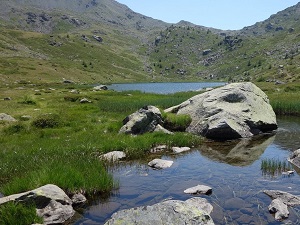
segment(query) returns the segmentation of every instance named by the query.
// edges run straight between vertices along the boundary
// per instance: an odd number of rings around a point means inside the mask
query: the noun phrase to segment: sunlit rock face
[[[244,83],[234,83],[197,95],[178,105],[165,110],[167,112],[171,112],[179,114],[189,114],[193,120],[187,129],[188,132],[201,135],[214,140],[225,140],[249,137],[264,132],[271,131],[277,129],[276,116],[270,104],[267,95],[255,85],[249,82]]]

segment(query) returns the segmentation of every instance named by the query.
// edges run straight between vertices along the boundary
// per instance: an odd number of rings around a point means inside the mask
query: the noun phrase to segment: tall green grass
[[[276,85],[273,83],[269,83],[264,82],[260,83],[256,83],[263,91],[265,91],[268,96],[270,100],[270,103],[273,108],[274,112],[278,115],[290,115],[299,116],[300,114],[300,103],[299,99],[300,93],[300,86],[299,82],[289,83],[280,85]]]
[[[6,195],[30,190],[49,183],[56,184],[69,193],[80,192],[91,194],[98,192],[106,192],[118,187],[118,181],[113,180],[113,175],[108,173],[107,165],[100,160],[100,155],[115,150],[124,151],[127,155],[127,160],[147,158],[152,147],[156,145],[165,144],[169,146],[196,146],[201,142],[201,138],[186,133],[177,133],[170,135],[159,133],[151,133],[134,137],[118,133],[122,125],[122,120],[128,115],[145,105],[154,105],[162,108],[166,108],[182,102],[195,93],[181,93],[169,95],[146,94],[139,92],[130,92],[120,93],[111,91],[99,92],[94,92],[87,87],[72,87],[80,90],[80,96],[90,99],[93,103],[81,104],[77,101],[69,101],[64,98],[69,91],[68,86],[56,86],[55,90],[35,97],[36,105],[22,103],[25,91],[29,97],[35,91],[26,89],[16,91],[5,88],[5,96],[11,96],[12,100],[8,102],[4,101],[0,106],[0,111],[4,111],[16,118],[21,118],[22,115],[28,115],[32,118],[28,120],[21,120],[15,123],[0,123],[0,192]],[[38,89],[46,89],[44,86]]]
[[[266,176],[277,177],[275,176],[281,175],[282,172],[284,172],[292,170],[292,166],[285,160],[284,161],[277,159],[262,159],[261,162],[261,170],[263,175]]]
[[[23,225],[36,224],[43,223],[43,219],[37,216],[36,211],[36,207],[33,205],[29,205],[31,204],[24,205],[20,203],[10,202],[9,202],[2,205],[0,205],[0,224],[3,225]]]

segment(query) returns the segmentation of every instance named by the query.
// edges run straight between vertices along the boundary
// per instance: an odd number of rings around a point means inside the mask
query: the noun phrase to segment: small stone
[[[9,115],[4,113],[0,113],[0,121],[4,121],[13,122],[18,121],[16,119]]]
[[[85,196],[79,193],[77,194],[75,194],[73,195],[71,201],[72,199],[72,205],[79,205],[85,203],[87,200]]]
[[[274,199],[269,206],[268,209],[270,213],[275,213],[275,219],[277,220],[281,220],[289,217],[289,212],[286,204],[284,204],[281,200],[277,199]]]
[[[86,98],[84,98],[80,100],[80,103],[91,103],[91,101]]]
[[[96,86],[92,89],[95,91],[108,90],[108,87],[105,85],[99,85],[97,86]]]
[[[75,90],[71,90],[70,93],[77,94],[81,93],[79,91],[74,89]]]
[[[212,188],[208,186],[204,185],[197,185],[197,186],[189,188],[185,190],[184,189],[184,193],[189,194],[204,194],[208,195],[212,193]]]
[[[152,161],[148,163],[148,166],[158,169],[163,169],[171,167],[173,163],[173,161],[167,160],[157,159],[156,159],[152,160]]]
[[[116,161],[122,159],[126,157],[126,154],[124,152],[120,151],[114,151],[107,153],[99,157],[102,159],[109,161]]]
[[[189,147],[172,147],[172,151],[175,153],[181,153],[187,151],[191,150],[190,149]]]
[[[165,151],[167,150],[167,145],[159,145],[155,147],[150,150],[150,153],[155,153]]]

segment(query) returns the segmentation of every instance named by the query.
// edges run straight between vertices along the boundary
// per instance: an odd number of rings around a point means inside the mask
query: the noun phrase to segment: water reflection
[[[274,142],[275,138],[275,133],[271,134],[263,135],[252,138],[237,140],[233,141],[221,142],[207,141],[200,147],[200,151],[202,155],[215,161],[222,162],[232,165],[237,166],[246,166],[250,165],[260,157],[264,152],[267,147]]]
[[[76,225],[104,224],[107,219],[116,211],[144,205],[152,205],[167,199],[185,200],[192,197],[182,192],[187,188],[202,184],[207,185],[213,188],[212,196],[202,196],[215,206],[211,216],[216,224],[243,225],[241,224],[278,225],[283,224],[275,220],[268,210],[268,206],[271,202],[270,198],[260,191],[267,189],[281,190],[300,196],[300,178],[297,172],[292,176],[279,176],[271,178],[263,176],[261,169],[261,159],[272,159],[285,160],[289,155],[291,150],[299,149],[300,137],[300,120],[291,120],[283,118],[278,119],[279,128],[276,135],[267,135],[259,136],[253,139],[218,143],[214,142],[206,142],[202,147],[183,154],[156,156],[165,159],[174,160],[173,166],[165,170],[154,170],[148,167],[145,161],[139,162],[121,163],[113,170],[114,178],[120,182],[120,189],[115,193],[93,202],[83,214],[83,218],[77,221]],[[291,224],[300,224],[300,207],[289,208],[290,216],[285,222]]]

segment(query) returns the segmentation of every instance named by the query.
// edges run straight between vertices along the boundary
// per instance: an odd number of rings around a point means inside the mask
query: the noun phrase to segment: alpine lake
[[[187,152],[178,154],[170,153],[157,154],[156,157],[175,161],[172,167],[162,170],[155,170],[147,166],[148,161],[122,161],[110,167],[109,171],[120,184],[118,189],[113,191],[107,196],[96,197],[92,200],[82,209],[82,213],[74,224],[81,225],[104,224],[115,211],[154,204],[167,200],[185,200],[196,196],[183,193],[185,189],[201,184],[212,187],[212,195],[196,195],[207,199],[214,207],[211,216],[215,224],[228,224],[239,225],[246,224],[255,225],[300,224],[300,207],[289,207],[290,217],[282,221],[276,221],[273,215],[269,213],[268,206],[272,199],[261,191],[266,190],[279,190],[288,192],[295,195],[300,195],[300,169],[293,167],[287,160],[293,151],[300,148],[300,117],[277,117],[278,127],[277,131],[272,133],[258,136],[254,138],[223,142],[216,142],[207,140],[201,145]],[[167,93],[172,93],[180,87],[180,91],[198,90],[221,85],[215,83],[211,84],[207,83],[203,86],[198,83],[167,83],[168,88],[161,83],[150,83],[148,84],[116,84],[108,87],[117,91],[130,90],[138,90],[146,92]],[[288,170],[296,170],[293,174],[288,175],[279,170],[272,171],[262,167],[263,162],[280,162],[285,165]]]

